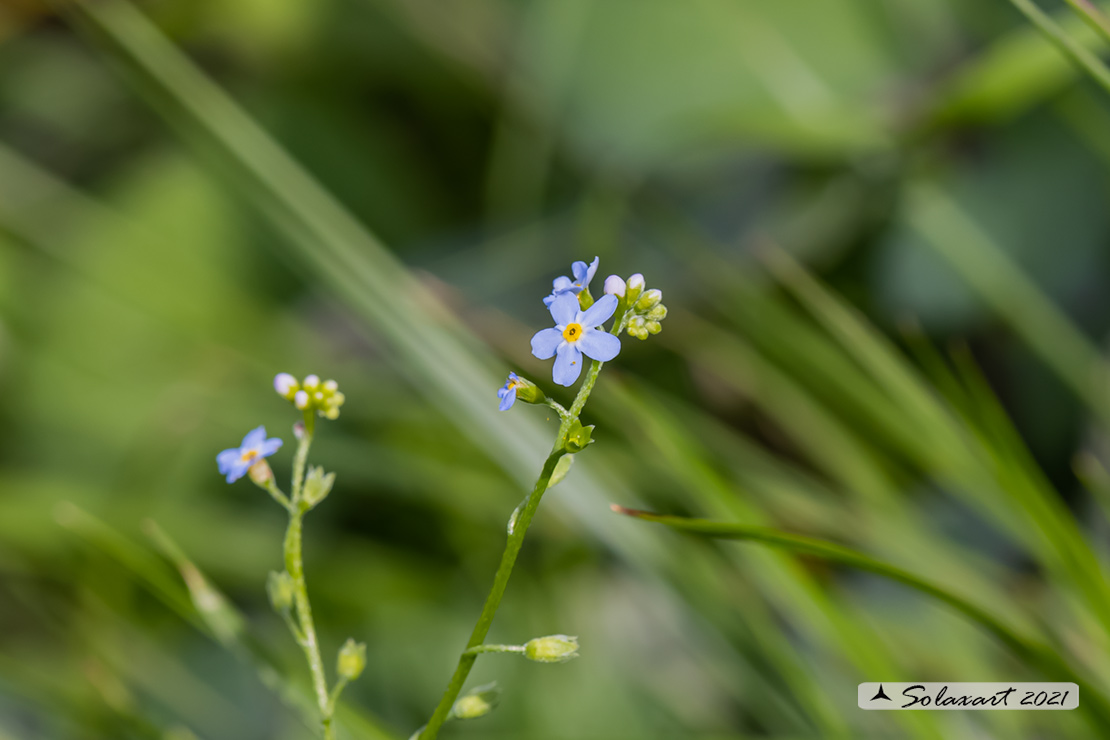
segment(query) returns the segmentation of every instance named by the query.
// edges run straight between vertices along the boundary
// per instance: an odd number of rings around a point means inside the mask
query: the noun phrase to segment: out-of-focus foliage
[[[1006,3],[915,0],[330,0],[5,2],[0,8],[0,738],[238,740],[311,736],[301,711],[308,686],[298,651],[267,604],[265,573],[280,566],[283,512],[250,484],[224,485],[213,457],[259,423],[288,442],[271,463],[282,478],[289,472],[293,413],[269,388],[276,371],[338,378],[347,398],[341,418],[319,430],[313,461],[339,473],[333,492],[306,520],[306,572],[326,656],[349,635],[367,643],[367,670],[343,695],[341,738],[407,738],[434,707],[488,587],[510,513],[537,471],[555,422],[534,406],[496,412],[496,392],[509,368],[543,381],[550,369],[529,355],[528,337],[548,319],[540,299],[572,260],[601,255],[601,274],[643,272],[671,309],[663,333],[643,344],[627,339],[587,409],[597,440],[545,500],[490,638],[517,645],[542,634],[577,634],[582,657],[555,667],[493,654],[479,660],[471,685],[497,680],[507,690],[490,717],[448,726],[444,738],[1098,737],[1108,732],[1110,593],[1106,586],[1110,385],[1100,343],[1110,326],[1110,225],[1106,213],[1110,102]],[[769,527],[842,543],[951,590],[1058,657],[1083,681],[1080,712],[881,713],[856,709],[855,684],[873,680],[1063,680],[947,605],[871,574],[750,544],[700,541],[610,514],[609,502]],[[228,600],[206,618],[194,608],[198,583]],[[1091,49],[1096,35],[1063,10],[1059,22]]]

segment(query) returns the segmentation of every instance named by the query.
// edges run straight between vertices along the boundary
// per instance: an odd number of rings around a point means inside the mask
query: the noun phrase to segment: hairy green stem
[[[294,458],[290,516],[284,542],[284,556],[286,568],[293,581],[294,589],[294,599],[299,627],[299,632],[290,624],[291,631],[304,651],[312,678],[313,687],[321,717],[325,740],[334,740],[335,734],[333,724],[334,702],[329,694],[326,675],[321,656],[305,580],[302,553],[302,527],[305,510],[301,508],[304,475],[308,452],[312,442],[314,419],[311,413],[305,413],[305,427]]]
[[[461,654],[455,671],[428,723],[416,736],[420,740],[435,740],[441,727],[448,718],[451,710],[480,652],[495,652],[481,648],[506,646],[487,646],[483,645],[502,598],[531,521],[549,484],[557,463],[567,452],[565,448],[569,429],[581,413],[592,391],[604,363],[594,360],[569,411],[562,412],[562,407],[552,401],[548,404],[560,411],[561,421],[554,445],[531,492],[521,507],[514,511],[505,547],[491,590],[465,649]],[[617,336],[626,326],[627,308],[613,323],[609,333]]]
[[[476,655],[484,653],[523,653],[526,646],[520,645],[482,644],[468,649],[463,654]]]

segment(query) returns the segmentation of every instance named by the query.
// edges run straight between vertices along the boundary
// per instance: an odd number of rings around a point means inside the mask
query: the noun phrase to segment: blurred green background
[[[429,716],[480,609],[504,541],[505,521],[537,473],[556,426],[538,406],[497,413],[495,391],[511,368],[553,390],[549,365],[530,357],[528,337],[550,320],[540,299],[572,260],[602,257],[595,292],[607,274],[642,272],[671,308],[663,333],[643,343],[627,338],[585,412],[598,441],[545,500],[489,638],[510,644],[557,631],[581,636],[582,658],[554,667],[496,655],[480,659],[470,685],[498,679],[507,693],[491,717],[448,725],[443,738],[1086,738],[1110,736],[1110,662],[1108,377],[1101,342],[1110,326],[1110,102],[1003,0],[692,0],[160,0],[43,5],[36,0],[0,2],[0,740],[311,738],[298,706],[309,688],[301,654],[265,600],[265,572],[278,567],[285,514],[249,482],[226,486],[213,457],[259,423],[287,442],[273,466],[287,478],[295,413],[269,387],[276,371],[336,378],[348,399],[338,422],[322,424],[312,459],[339,474],[335,492],[306,522],[306,574],[326,657],[350,635],[368,644],[368,670],[344,695],[342,739],[405,738]],[[699,540],[610,514],[609,503],[786,529],[849,545],[951,589],[1053,654],[1083,683],[1077,712],[864,713],[854,706],[857,682],[884,680],[967,681],[1063,680],[942,603],[873,575],[751,544]],[[153,521],[242,612],[242,625],[200,620]],[[1048,6],[1080,41],[1093,46],[1095,35],[1059,5]]]

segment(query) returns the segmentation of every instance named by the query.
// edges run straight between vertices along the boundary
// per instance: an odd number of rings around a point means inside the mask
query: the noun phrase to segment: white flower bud
[[[645,280],[642,274],[637,273],[629,277],[627,283],[628,287],[634,290],[641,291],[645,286]]]
[[[317,375],[313,374],[308,376],[304,380],[303,385],[305,389],[311,392],[315,392],[320,384],[320,379]]]
[[[329,394],[334,394],[338,389],[338,382],[332,379],[330,379],[324,382],[323,387],[324,391]]]
[[[604,293],[621,297],[625,296],[626,288],[626,284],[624,280],[617,275],[611,275],[605,279],[604,288]]]
[[[280,373],[274,377],[274,386],[275,390],[279,395],[288,400],[292,400],[293,396],[299,388],[299,384],[295,377],[287,373]]]
[[[644,293],[636,303],[636,308],[641,311],[648,311],[661,303],[662,293],[659,289],[650,289]]]
[[[308,393],[304,390],[298,390],[294,396],[293,401],[296,408],[303,410],[308,407],[310,400]]]

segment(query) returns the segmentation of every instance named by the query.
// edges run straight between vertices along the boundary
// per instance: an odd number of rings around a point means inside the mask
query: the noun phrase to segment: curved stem
[[[300,508],[305,468],[309,449],[312,444],[314,419],[310,413],[305,413],[305,428],[294,459],[292,490],[292,506],[284,543],[284,556],[286,568],[293,581],[294,589],[294,602],[299,623],[299,631],[291,630],[304,651],[312,678],[313,687],[321,717],[325,740],[334,740],[335,736],[332,721],[334,706],[328,691],[326,675],[322,661],[304,574],[302,551],[302,526],[305,511]]]
[[[478,653],[494,651],[481,649],[484,641],[500,603],[528,529],[542,497],[549,486],[556,464],[567,453],[565,447],[568,430],[581,413],[592,391],[604,363],[594,360],[569,411],[563,411],[561,406],[547,398],[548,405],[560,412],[561,422],[553,449],[547,458],[536,484],[521,508],[514,512],[505,547],[491,590],[465,649],[442,697],[427,725],[414,736],[420,740],[434,740],[449,714],[477,658]],[[624,329],[628,313],[627,308],[613,323],[609,332],[616,336]]]

